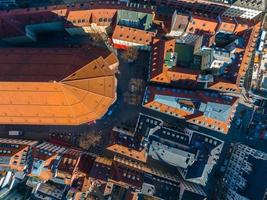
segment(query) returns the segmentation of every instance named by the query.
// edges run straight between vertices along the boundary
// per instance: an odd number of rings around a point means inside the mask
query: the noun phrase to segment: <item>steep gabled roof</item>
[[[55,124],[66,125],[77,125],[98,119],[103,116],[111,104],[115,101],[116,97],[115,91],[116,89],[116,79],[113,71],[109,69],[109,65],[103,57],[99,57],[61,81],[57,82],[0,82],[0,110],[2,114],[0,116],[0,124],[36,124],[51,125]]]

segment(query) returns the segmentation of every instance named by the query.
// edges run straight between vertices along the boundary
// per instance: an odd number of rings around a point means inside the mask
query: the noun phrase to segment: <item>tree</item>
[[[79,146],[84,149],[88,150],[91,147],[95,147],[95,145],[99,143],[102,137],[101,136],[99,133],[93,132],[94,133],[89,133],[82,135],[79,139]]]
[[[93,33],[91,34],[93,41],[95,41],[97,43],[103,43],[103,38],[101,34],[99,33]]]
[[[127,49],[123,51],[123,59],[130,61],[133,61],[137,59],[138,57],[138,48],[136,47],[128,47]]]

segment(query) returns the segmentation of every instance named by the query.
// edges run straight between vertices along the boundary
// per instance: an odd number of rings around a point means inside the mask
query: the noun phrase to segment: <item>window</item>
[[[103,18],[99,18],[99,22],[102,22],[103,20]]]

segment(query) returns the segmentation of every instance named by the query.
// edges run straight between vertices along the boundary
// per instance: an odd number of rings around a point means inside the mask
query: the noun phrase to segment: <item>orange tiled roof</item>
[[[228,33],[232,33],[234,32],[237,25],[235,22],[231,21],[232,22],[223,21],[220,23],[219,24],[217,31],[228,32]]]
[[[218,81],[215,83],[208,84],[208,88],[214,90],[223,91],[227,92],[228,91],[240,92],[240,89],[236,83],[230,83],[230,82],[226,80],[224,81]]]
[[[68,27],[68,22],[74,23],[72,22],[75,21],[74,25],[81,26],[86,26],[91,23],[95,23],[99,25],[106,26],[112,22],[109,20],[100,22],[99,19],[102,18],[113,18],[116,13],[118,9],[132,10],[136,10],[144,12],[152,12],[154,8],[147,6],[140,6],[136,7],[126,3],[122,2],[98,1],[96,2],[79,3],[69,6],[65,5],[61,5],[42,7],[22,9],[16,9],[8,11],[0,11],[0,37],[12,37],[25,35],[25,26],[31,24],[37,24],[46,22],[59,21],[64,23]]]
[[[100,57],[75,72],[66,78],[59,82],[0,82],[0,108],[1,112],[0,119],[0,124],[56,124],[77,125],[98,119],[105,114],[109,106],[113,103],[116,98],[116,79],[113,71],[109,69],[109,65],[104,58]]]
[[[104,165],[111,166],[112,164],[112,160],[109,159],[105,157],[97,156],[99,157],[96,157],[95,161],[96,163],[100,163]]]
[[[208,88],[211,89],[221,91],[231,91],[240,92],[239,83],[240,78],[245,74],[248,66],[252,51],[255,46],[256,38],[259,33],[260,26],[260,22],[253,26],[249,23],[245,23],[241,21],[235,21],[228,19],[223,19],[220,24],[214,20],[210,21],[205,18],[194,17],[190,22],[193,33],[197,33],[195,30],[196,26],[200,31],[198,33],[203,34],[203,32],[207,32],[206,28],[213,30],[209,32],[210,36],[210,46],[213,42],[215,37],[215,33],[218,31],[224,31],[231,32],[235,34],[243,37],[246,43],[246,49],[241,48],[237,48],[235,53],[242,57],[240,63],[233,63],[234,66],[229,70],[229,75],[224,78],[222,77],[214,77],[214,82],[208,84]],[[164,63],[166,52],[174,52],[175,40],[167,40],[159,39],[155,38],[152,43],[151,52],[150,79],[151,81],[167,83],[171,83],[173,81],[187,81],[188,85],[191,87],[198,85],[197,79],[200,74],[200,70],[192,70],[176,66],[168,68]],[[191,29],[189,25],[187,30]]]
[[[85,48],[0,48],[0,81],[5,82],[43,82],[60,81],[84,66],[89,62],[96,59],[100,56],[107,57],[107,61],[113,60],[111,64],[118,61],[114,57],[111,59],[113,54],[111,54],[107,51],[97,47],[93,46],[88,46]]]
[[[20,171],[21,171],[25,168],[27,164],[25,160],[25,164],[20,164],[24,151],[26,152],[29,150],[29,146],[28,145],[24,145],[20,144],[16,149],[15,147],[11,148],[0,147],[1,152],[0,153],[0,157],[8,157],[10,158],[9,162],[4,164],[5,163],[0,164],[1,167],[8,167],[15,170]]]
[[[240,78],[244,76],[247,70],[250,63],[249,64],[252,54],[252,53],[254,49],[256,44],[257,38],[259,34],[261,26],[261,22],[259,22],[253,26],[250,34],[249,37],[246,47],[243,57],[241,65],[239,69],[238,76],[238,80],[237,82],[239,83]]]
[[[234,33],[237,34],[241,33],[248,29],[250,26],[248,24],[242,23],[237,23]]]
[[[199,73],[198,70],[192,70],[180,67],[174,66],[170,69],[164,62],[165,57],[167,52],[174,52],[175,44],[175,39],[165,40],[154,38],[152,46],[151,51],[151,58],[150,75],[150,79],[151,81],[167,83],[171,83],[171,81],[182,80],[189,80],[196,81]]]
[[[169,70],[167,73],[169,77],[170,77],[172,81],[179,80],[188,80],[197,81],[197,78],[200,72],[197,70],[191,70],[186,68],[178,67],[174,67],[174,69],[173,70]]]
[[[126,147],[122,145],[116,144],[114,144],[106,148],[109,150],[118,154],[120,154],[127,157],[134,159],[134,160],[138,160],[142,162],[146,162],[147,158],[145,150],[139,151]]]
[[[214,34],[216,31],[218,24],[218,22],[216,20],[206,19],[198,17],[193,17],[189,23],[187,27],[186,32],[189,33],[195,34],[201,32],[209,33],[210,34]]]
[[[164,60],[167,52],[173,52],[175,47],[175,39],[167,40],[162,40],[154,37],[151,50],[151,58],[150,73],[150,77],[151,81],[164,82],[168,83],[170,82],[170,78],[166,74],[168,70],[167,66],[164,64]]]
[[[122,40],[127,42],[131,42],[136,43],[142,45],[150,45],[151,41],[152,43],[152,39],[156,34],[156,33],[148,31],[138,29],[134,28],[127,27],[118,25],[116,25],[115,29],[114,29],[112,37],[113,39]]]
[[[145,97],[144,107],[151,108],[155,108],[157,111],[175,116],[179,118],[182,118],[191,123],[204,126],[208,128],[215,128],[221,132],[227,133],[229,128],[231,115],[235,110],[235,106],[239,98],[234,97],[228,98],[224,98],[221,96],[216,94],[216,97],[210,93],[200,91],[190,92],[192,91],[179,90],[179,92],[175,92],[171,89],[159,89],[153,86],[149,86],[147,89],[149,95]],[[210,102],[215,103],[229,105],[231,106],[231,111],[227,117],[226,121],[219,120],[206,115],[202,111],[198,111],[198,108],[195,106],[200,107],[201,102],[206,104]],[[180,98],[180,99],[175,100],[187,107],[189,107],[192,109],[184,109],[177,107],[175,107],[156,101],[155,98],[156,95],[163,95],[167,97],[171,97]]]
[[[77,10],[69,12],[69,13],[67,16],[67,21],[72,23],[72,26],[88,26],[94,23],[100,26],[108,26],[112,23],[117,12],[117,9],[97,9],[89,10],[91,9],[87,10]]]
[[[28,162],[26,157],[30,147],[31,147],[37,144],[37,141],[24,140],[0,138],[0,157],[4,158],[5,157],[9,158],[10,159],[6,161],[8,162],[2,162],[0,165],[1,167],[5,168],[9,168],[13,170],[22,171],[24,170],[28,163],[26,162]]]

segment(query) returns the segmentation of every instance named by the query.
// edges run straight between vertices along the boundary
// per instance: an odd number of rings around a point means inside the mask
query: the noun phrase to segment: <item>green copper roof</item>
[[[117,24],[121,25],[126,26],[132,27],[140,29],[147,30],[151,29],[152,23],[152,14],[151,14],[140,12],[125,10],[118,10],[117,20]]]

